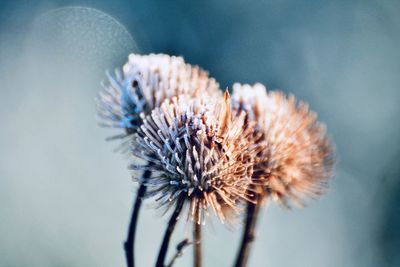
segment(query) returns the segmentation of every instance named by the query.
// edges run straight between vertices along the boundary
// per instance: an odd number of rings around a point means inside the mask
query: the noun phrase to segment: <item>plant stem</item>
[[[201,267],[202,265],[202,257],[201,230],[201,221],[199,224],[199,217],[198,219],[196,215],[193,221],[193,225],[194,253],[194,267]]]
[[[124,244],[127,266],[130,267],[134,267],[135,265],[135,259],[134,248],[136,229],[138,218],[138,217],[142,202],[142,199],[146,192],[146,186],[143,184],[141,184],[138,189],[135,200],[128,232],[127,239]],[[147,179],[150,177],[151,173],[149,170],[145,170],[142,175],[142,180]]]
[[[177,201],[177,205],[168,223],[168,225],[160,248],[159,253],[156,264],[156,267],[164,267],[164,264],[169,244],[170,240],[178,219],[178,217],[182,209],[184,202],[184,200],[181,196]]]
[[[175,254],[168,265],[166,266],[168,267],[172,267],[174,263],[177,258],[182,256],[183,254],[184,249],[191,244],[193,244],[187,239],[185,239],[179,243],[176,248],[176,250],[177,250]]]
[[[261,207],[261,204],[259,198],[255,198],[256,202],[254,203],[249,202],[247,206],[247,212],[245,226],[242,237],[241,245],[239,253],[236,260],[235,267],[244,267],[247,265],[250,252],[251,246],[255,239],[255,229],[259,212]]]

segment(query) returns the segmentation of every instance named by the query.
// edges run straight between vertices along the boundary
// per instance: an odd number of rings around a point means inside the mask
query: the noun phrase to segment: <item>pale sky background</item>
[[[400,266],[400,125],[398,116],[400,95],[400,1],[388,1],[266,1],[41,1],[1,1],[0,7],[0,267],[28,266],[32,267],[69,266],[97,267],[106,266],[126,266],[121,243],[125,240],[136,185],[131,180],[126,158],[112,151],[118,144],[104,141],[113,131],[101,128],[96,125],[94,98],[100,89],[100,81],[107,79],[104,72],[122,66],[130,52],[144,53],[159,52],[184,56],[188,62],[202,66],[226,88],[235,82],[264,83],[269,89],[280,88],[310,103],[311,107],[328,126],[328,131],[337,146],[338,161],[335,178],[331,181],[329,192],[317,201],[310,202],[308,208],[286,211],[272,203],[265,209],[259,222],[258,235],[250,260],[250,267],[347,267]],[[153,266],[168,217],[161,218],[149,200],[142,211],[137,242],[138,266]],[[205,230],[205,266],[232,266],[241,231],[227,229],[216,222]],[[173,245],[190,234],[190,227],[182,222],[174,235]],[[190,247],[174,266],[192,266]]]

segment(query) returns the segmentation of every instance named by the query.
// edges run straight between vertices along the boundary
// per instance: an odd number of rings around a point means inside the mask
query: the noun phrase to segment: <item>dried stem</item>
[[[182,209],[184,202],[184,200],[181,196],[177,201],[177,205],[168,223],[168,225],[160,248],[159,253],[156,264],[156,267],[162,267],[166,266],[164,264],[171,236],[173,232],[179,216]]]
[[[166,266],[168,267],[172,267],[174,263],[177,258],[182,256],[183,254],[184,249],[191,244],[193,243],[188,240],[189,239],[185,239],[179,243],[178,244],[176,247],[176,252],[175,254],[168,265]]]
[[[142,202],[142,199],[146,192],[146,186],[142,184],[141,184],[138,189],[135,200],[129,227],[127,239],[124,244],[127,266],[130,267],[134,267],[135,265],[134,243],[135,243],[136,228],[138,219],[138,217]],[[147,179],[150,177],[151,173],[149,170],[145,170],[142,175],[142,179]]]
[[[256,198],[256,202],[253,203],[249,202],[247,206],[247,212],[245,226],[243,233],[240,250],[236,260],[235,267],[244,267],[247,265],[250,252],[251,246],[255,239],[255,229],[259,212],[261,208],[261,202],[259,198]]]
[[[201,227],[202,225],[196,215],[193,221],[193,236],[194,242],[194,267],[201,267],[202,265],[202,256],[201,231]]]

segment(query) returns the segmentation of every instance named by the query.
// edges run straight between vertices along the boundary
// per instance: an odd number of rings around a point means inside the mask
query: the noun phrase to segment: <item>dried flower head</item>
[[[232,211],[239,212],[238,205],[239,201],[248,199],[247,187],[251,181],[253,158],[253,152],[249,150],[249,135],[253,134],[251,127],[244,127],[245,113],[232,119],[229,96],[226,91],[224,99],[204,97],[194,99],[184,95],[167,100],[159,108],[155,108],[151,114],[147,116],[137,135],[136,144],[133,148],[133,153],[140,158],[152,163],[151,167],[136,165],[132,168],[141,170],[151,168],[153,175],[148,179],[141,182],[146,184],[149,190],[147,196],[156,196],[160,207],[170,208],[182,195],[189,204],[189,214],[191,218],[196,218],[198,223],[203,222],[210,208],[223,222]]]
[[[159,107],[164,100],[182,94],[186,94],[193,97],[199,94],[221,95],[218,84],[214,79],[209,77],[207,72],[198,67],[185,63],[182,57],[178,57],[161,54],[140,55],[130,54],[128,62],[124,65],[122,73],[117,70],[114,77],[108,73],[109,83],[100,93],[98,99],[98,115],[100,119],[100,124],[107,127],[118,128],[123,128],[125,132],[112,138],[123,138],[135,133],[142,123],[145,116],[151,113],[154,108]]]
[[[237,110],[246,110],[249,120],[255,120],[258,125],[257,131],[260,131],[266,144],[266,150],[259,156],[259,160],[254,169],[253,180],[257,183],[262,182],[264,194],[271,195],[274,199],[287,206],[292,202],[303,206],[305,198],[312,198],[321,194],[326,186],[328,178],[332,175],[332,170],[334,162],[333,149],[326,135],[325,126],[318,121],[315,113],[309,110],[308,105],[302,102],[297,102],[294,96],[287,97],[281,91],[272,91],[267,93],[266,88],[259,83],[253,86],[236,84],[233,87],[233,107]]]

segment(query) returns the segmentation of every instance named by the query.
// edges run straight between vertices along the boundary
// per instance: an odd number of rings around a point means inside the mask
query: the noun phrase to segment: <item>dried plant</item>
[[[294,96],[287,97],[280,91],[267,92],[265,87],[259,83],[253,86],[236,84],[233,87],[233,94],[232,99],[235,110],[245,111],[248,115],[248,119],[257,122],[256,128],[262,136],[261,140],[265,141],[266,148],[258,157],[257,162],[254,166],[253,179],[257,194],[255,197],[258,203],[249,203],[245,229],[241,249],[235,266],[245,266],[247,261],[249,245],[254,238],[254,229],[260,205],[269,197],[288,207],[293,203],[303,206],[306,198],[315,198],[323,192],[327,184],[328,178],[331,177],[334,163],[333,148],[325,132],[325,126],[317,121],[316,113],[310,111],[308,105],[302,102],[297,102]]]
[[[152,178],[138,182],[145,183],[149,190],[146,195],[150,197],[155,196],[159,206],[167,210],[172,206],[181,206],[180,201],[188,202],[188,218],[193,219],[195,229],[199,230],[200,224],[205,221],[205,217],[211,209],[223,223],[231,213],[238,213],[239,209],[238,202],[249,200],[247,187],[251,182],[254,151],[250,150],[249,139],[245,137],[252,135],[252,127],[244,127],[245,112],[241,116],[231,117],[229,96],[226,91],[224,100],[204,97],[194,99],[186,95],[182,95],[165,101],[160,108],[154,109],[151,115],[147,116],[137,136],[133,151],[136,156],[144,160],[153,163],[151,167],[153,174]],[[134,169],[148,169],[147,165],[134,165]]]
[[[324,192],[334,164],[333,148],[326,135],[325,126],[318,121],[315,113],[309,110],[308,105],[278,91],[267,92],[262,84],[248,85],[234,84],[232,98],[227,91],[223,95],[217,82],[202,69],[188,64],[180,57],[153,54],[147,56],[131,55],[121,74],[118,70],[115,77],[109,75],[110,85],[105,87],[98,97],[99,116],[103,126],[125,129],[123,133],[112,138],[121,138],[129,142],[129,151],[137,160],[130,168],[144,173],[135,179],[140,184],[133,211],[127,240],[125,246],[128,267],[134,266],[133,246],[138,215],[142,197],[152,198],[165,213],[172,211],[157,259],[156,267],[164,267],[170,239],[182,210],[187,210],[186,218],[193,221],[193,242],[186,240],[185,245],[194,243],[194,267],[202,266],[201,227],[212,212],[221,222],[230,224],[241,213],[243,205],[247,207],[242,240],[235,266],[240,267],[246,266],[251,244],[254,239],[257,216],[265,201],[270,198],[286,207],[296,204],[302,207],[308,198],[315,198]],[[182,249],[178,249],[177,253],[167,266],[172,266]]]
[[[185,63],[182,57],[177,57],[160,54],[153,54],[144,56],[131,54],[128,61],[123,68],[123,72],[116,70],[115,77],[107,73],[109,80],[109,85],[103,85],[103,89],[99,94],[97,100],[98,114],[100,125],[107,127],[122,129],[122,133],[114,136],[108,139],[124,139],[120,149],[124,152],[128,151],[129,145],[132,141],[130,137],[136,133],[143,123],[143,119],[150,114],[153,109],[159,107],[164,100],[182,94],[186,94],[192,97],[199,95],[211,95],[214,97],[221,97],[221,92],[219,86],[213,78],[209,77],[207,72],[198,67]],[[142,183],[139,187],[137,193],[134,203],[132,215],[125,247],[127,262],[128,266],[131,267],[135,266],[134,251],[134,244],[137,222],[143,197],[146,191],[146,186]],[[142,175],[142,180],[148,179],[151,175],[151,170],[145,170]]]

